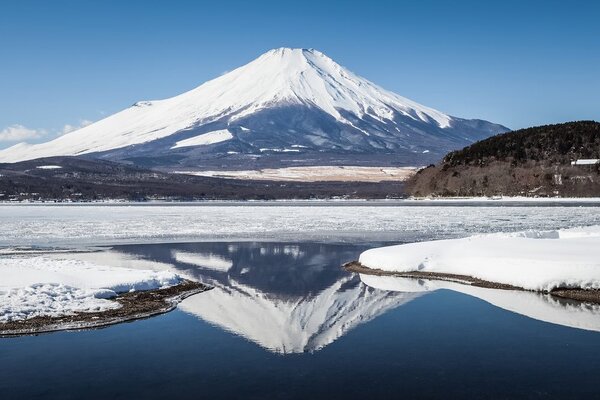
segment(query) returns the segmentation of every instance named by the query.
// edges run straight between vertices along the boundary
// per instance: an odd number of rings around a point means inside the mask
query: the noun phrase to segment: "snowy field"
[[[591,227],[548,231],[535,230],[516,233],[478,235],[465,238],[412,243],[371,249],[362,253],[359,260],[362,265],[371,268],[397,272],[425,272],[455,274],[515,286],[529,290],[548,291],[558,288],[600,289],[600,225]]]
[[[308,166],[306,167],[290,167],[274,169],[249,170],[229,171],[178,171],[178,173],[200,176],[216,177],[234,179],[279,181],[312,182],[324,181],[367,182],[396,181],[404,181],[414,175],[417,169],[416,167],[370,167],[348,166]]]
[[[338,204],[279,202],[255,203],[215,203],[179,205],[153,204],[143,205],[111,204],[89,205],[0,205],[0,247],[25,246],[87,246],[129,243],[190,241],[248,240],[357,242],[382,241],[412,242],[425,240],[459,238],[476,234],[496,232],[513,232],[527,230],[551,230],[581,226],[600,225],[600,207],[553,207],[540,205],[521,207],[514,206],[468,207],[450,205],[436,206],[403,206],[396,203],[359,202]]]
[[[84,261],[36,256],[22,256],[0,256],[0,323],[42,316],[54,317],[71,314],[75,312],[95,312],[118,308],[120,304],[108,300],[120,293],[161,288],[178,284],[182,279],[172,272],[131,269],[96,264]]]

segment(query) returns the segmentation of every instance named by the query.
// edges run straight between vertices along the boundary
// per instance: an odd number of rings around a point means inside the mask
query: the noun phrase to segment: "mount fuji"
[[[337,165],[404,166],[421,165],[437,161],[450,150],[461,148],[476,141],[509,130],[504,126],[481,120],[453,117],[387,91],[341,66],[322,53],[312,49],[279,48],[269,51],[251,62],[183,94],[163,100],[138,102],[124,110],[92,124],[45,143],[32,145],[21,143],[0,152],[0,162],[15,162],[51,156],[84,156],[169,170],[183,167],[229,169],[319,165]]]

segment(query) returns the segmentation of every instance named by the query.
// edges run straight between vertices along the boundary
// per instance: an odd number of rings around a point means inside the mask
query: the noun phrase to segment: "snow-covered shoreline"
[[[45,200],[28,200],[18,201],[0,200],[0,206],[30,206],[34,205],[55,206],[99,206],[103,205],[114,206],[151,206],[170,205],[175,206],[196,205],[200,206],[205,205],[234,204],[262,205],[269,206],[275,204],[326,204],[345,205],[360,204],[405,205],[415,204],[419,205],[462,204],[478,204],[482,203],[489,204],[517,203],[538,204],[567,203],[600,204],[600,197],[537,197],[515,196],[501,196],[497,197],[432,197],[416,198],[412,197],[406,198],[354,198],[350,199],[333,197],[325,199],[307,199],[233,200],[206,199],[198,200],[176,200],[164,199],[148,200],[143,202],[117,198],[109,199],[78,201],[64,201],[51,199]]]
[[[443,203],[486,203],[490,202],[497,203],[511,203],[515,202],[524,203],[569,203],[573,202],[578,203],[595,203],[600,202],[600,197],[538,197],[516,196],[500,196],[496,197],[435,197],[413,198],[413,197],[401,200],[404,202],[420,202]]]
[[[560,288],[592,290],[600,290],[600,226],[548,231],[531,231],[470,236],[465,238],[412,243],[371,249],[360,254],[359,263],[364,267],[388,272],[407,273],[413,272],[458,275],[535,291],[549,291]]]
[[[48,317],[52,318],[79,313],[100,312],[119,308],[120,304],[110,300],[119,294],[138,291],[145,291],[172,287],[184,281],[180,276],[171,272],[133,269],[106,266],[78,260],[37,256],[8,256],[0,257],[0,323],[23,320],[39,317]]]

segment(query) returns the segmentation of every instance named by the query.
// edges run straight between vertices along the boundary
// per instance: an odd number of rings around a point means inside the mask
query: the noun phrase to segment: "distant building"
[[[577,159],[579,160],[571,161],[571,165],[573,166],[578,165],[594,165],[600,163],[600,159]]]

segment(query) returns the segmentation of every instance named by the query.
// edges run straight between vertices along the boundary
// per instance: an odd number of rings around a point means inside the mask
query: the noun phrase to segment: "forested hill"
[[[600,196],[600,164],[590,165],[571,165],[572,161],[580,159],[600,159],[600,123],[593,121],[578,121],[523,129],[495,136],[475,143],[463,149],[447,154],[439,165],[431,166],[420,171],[407,184],[408,194],[415,196],[493,196],[497,195],[514,196]]]
[[[540,126],[504,133],[475,143],[461,150],[451,152],[444,158],[443,163],[451,166],[462,165],[479,165],[493,160],[502,161],[509,161],[515,164],[522,164],[531,161],[539,161],[545,164],[561,164],[570,165],[571,160],[582,159],[600,159],[600,123],[593,121],[579,121],[560,124]]]

